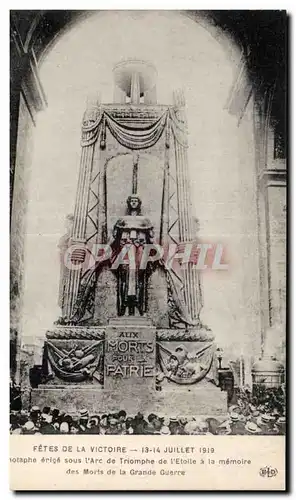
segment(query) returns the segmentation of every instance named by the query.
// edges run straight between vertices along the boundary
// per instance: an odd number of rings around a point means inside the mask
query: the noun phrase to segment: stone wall
[[[10,288],[11,292],[10,299],[10,326],[13,338],[16,344],[17,351],[19,351],[20,343],[20,326],[22,306],[24,267],[24,244],[26,229],[26,218],[28,199],[28,183],[30,175],[30,161],[32,149],[32,136],[33,122],[27,106],[22,96],[20,98],[19,119],[19,123],[14,180],[13,197],[11,215],[10,257]]]

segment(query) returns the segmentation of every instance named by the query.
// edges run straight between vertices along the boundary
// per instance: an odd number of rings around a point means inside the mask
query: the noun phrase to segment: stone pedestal
[[[122,409],[132,416],[140,411],[146,418],[151,413],[155,413],[161,416],[224,416],[227,412],[227,393],[222,391],[209,382],[203,381],[198,384],[189,388],[170,384],[160,392],[152,388],[144,390],[140,387],[127,386],[124,394],[120,391],[85,386],[83,388],[66,386],[41,386],[37,389],[32,389],[31,401],[33,405],[57,407],[65,412],[76,415],[81,408],[87,408],[91,414],[97,414],[117,412]]]
[[[185,415],[222,416],[227,413],[227,393],[222,391],[216,385],[215,371],[216,361],[214,354],[215,347],[212,341],[212,332],[194,330],[190,332],[174,330],[156,329],[146,317],[119,317],[110,320],[106,327],[58,327],[47,333],[47,348],[50,355],[49,362],[55,376],[31,392],[31,404],[35,405],[56,407],[65,412],[75,414],[82,408],[87,408],[91,414],[113,413],[123,409],[131,416],[140,412],[147,416],[151,413],[167,416]],[[195,353],[202,353],[201,364],[209,367],[201,378],[196,377],[196,372],[190,373]],[[166,368],[168,360],[172,355],[178,357],[182,374],[173,376]],[[78,366],[90,356],[89,352],[93,353],[89,363],[76,373],[66,361],[72,360]],[[62,373],[60,367],[65,371],[69,366],[70,374],[69,380]],[[159,384],[159,374],[165,375]],[[83,352],[85,356],[76,359]],[[80,375],[84,375],[84,379],[80,381]],[[96,359],[100,359],[97,366]]]

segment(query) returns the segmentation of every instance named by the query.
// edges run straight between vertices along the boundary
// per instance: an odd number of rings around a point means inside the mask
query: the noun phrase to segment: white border
[[[34,0],[24,5],[24,1],[2,2],[0,10],[1,63],[2,67],[0,101],[1,117],[1,151],[0,184],[1,188],[0,203],[0,218],[1,250],[0,261],[1,333],[0,348],[1,358],[0,363],[2,388],[1,399],[2,405],[0,428],[3,433],[3,437],[1,441],[1,487],[2,498],[10,498],[13,493],[8,490],[8,411],[8,386],[9,344],[8,340],[9,324],[9,301],[8,297],[9,283],[9,190],[8,186],[9,178],[9,82],[9,9],[19,10],[37,10],[44,7],[43,2]],[[262,10],[286,9],[291,16],[295,13],[295,2],[290,1],[282,3],[278,1],[260,2],[254,0],[246,2],[230,1],[222,3],[218,1],[206,2],[188,0],[179,1],[143,0],[139,3],[135,0],[131,1],[109,0],[87,0],[83,2],[50,0],[46,6],[51,9],[64,9],[109,10],[113,9],[124,10],[130,9],[147,10],[161,9],[174,10],[182,9],[195,10],[245,10]],[[290,347],[293,340],[294,333],[292,313],[296,308],[293,295],[292,284],[296,282],[296,275],[294,267],[291,262],[294,248],[292,235],[295,235],[295,205],[293,201],[295,193],[292,146],[295,142],[295,130],[292,126],[295,115],[295,100],[290,95],[290,108],[292,112],[290,119],[290,140],[289,163],[290,175],[289,179],[290,187],[290,202],[289,206],[290,226],[290,310],[291,314],[290,335]],[[290,92],[292,93],[294,79],[295,59],[295,37],[290,33],[291,38],[290,59]],[[296,357],[295,348],[295,342],[293,342],[293,348],[290,354],[291,371],[290,375],[291,395],[294,396],[294,365]],[[291,413],[290,418],[292,422],[295,415],[295,398],[290,404]],[[292,459],[291,476],[292,490],[294,485],[293,477],[296,473],[294,461]],[[208,498],[212,495],[198,493],[199,497]],[[63,498],[62,494],[55,494],[55,498]],[[87,494],[81,493],[80,498],[87,498]],[[173,497],[181,499],[183,495],[179,494]],[[290,447],[293,455],[293,438]],[[21,498],[27,498],[30,494],[24,494]],[[118,493],[107,497],[119,497]],[[294,430],[290,428],[291,438]],[[290,31],[292,31],[292,22],[290,22]],[[100,497],[105,496],[100,493]]]

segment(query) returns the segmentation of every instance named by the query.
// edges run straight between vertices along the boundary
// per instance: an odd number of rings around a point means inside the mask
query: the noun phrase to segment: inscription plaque
[[[157,336],[153,327],[110,327],[106,328],[105,348],[104,379],[104,388],[118,390],[124,387],[137,385],[138,386],[153,387],[155,383],[156,347],[155,337]]]

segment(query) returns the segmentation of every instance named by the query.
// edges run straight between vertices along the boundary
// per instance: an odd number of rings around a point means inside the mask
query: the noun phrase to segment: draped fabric
[[[85,320],[89,319],[93,317],[94,310],[95,294],[95,288],[99,274],[101,270],[101,266],[97,266],[93,269],[88,270],[81,276],[79,288],[72,316],[70,319],[73,324],[79,323],[81,320]]]
[[[189,314],[188,308],[185,302],[184,297],[184,284],[182,278],[172,269],[166,269],[166,273],[168,285],[169,299],[170,312],[170,316],[178,323],[184,324],[188,326],[198,326],[200,321],[192,321]]]
[[[102,121],[103,115],[105,113],[101,113],[96,120],[91,120],[87,122],[84,122],[83,126],[82,127],[82,133],[81,146],[84,147],[90,146],[95,143],[98,138],[99,135],[100,125]]]
[[[163,260],[160,261],[160,266],[164,269],[166,276],[168,288],[168,297],[169,315],[172,323],[176,326],[181,327],[185,325],[192,327],[201,327],[200,320],[192,320],[189,313],[188,308],[185,302],[184,289],[184,284],[182,278],[179,273],[175,270],[166,266]]]
[[[165,112],[155,123],[151,124],[144,128],[139,129],[120,124],[105,112],[106,120],[106,124],[112,134],[118,141],[122,145],[130,149],[143,149],[152,147],[153,145],[157,143],[163,133],[166,122],[167,116],[167,112]]]
[[[101,126],[105,121],[105,124],[116,139],[123,146],[133,150],[137,150],[149,148],[155,145],[163,134],[168,119],[172,124],[172,129],[178,142],[183,142],[184,131],[182,134],[182,124],[179,123],[173,111],[168,108],[156,121],[145,126],[141,125],[141,127],[126,125],[113,118],[107,111],[102,111],[96,120],[92,120],[85,123],[82,127],[82,135],[81,146],[86,147],[92,145],[98,138]]]

